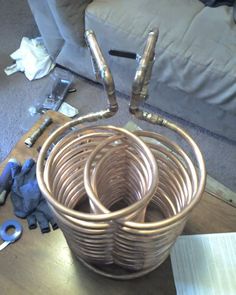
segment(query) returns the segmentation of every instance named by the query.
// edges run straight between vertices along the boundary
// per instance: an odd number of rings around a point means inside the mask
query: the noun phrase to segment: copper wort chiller
[[[206,174],[204,161],[200,150],[195,142],[184,130],[173,123],[157,115],[142,110],[139,105],[148,96],[148,86],[155,57],[155,48],[158,36],[158,30],[154,30],[149,33],[143,54],[138,60],[138,65],[133,84],[130,105],[130,113],[137,118],[169,129],[179,135],[192,152],[186,153],[186,149],[164,136],[155,132],[145,131],[130,132],[122,128],[111,126],[99,126],[79,127],[80,123],[96,121],[114,116],[118,109],[113,78],[97,42],[95,35],[92,31],[86,31],[85,37],[90,51],[96,76],[101,79],[108,97],[108,109],[79,117],[65,124],[54,132],[45,142],[40,152],[37,164],[37,177],[40,188],[56,217],[59,225],[71,250],[78,259],[90,269],[102,275],[116,279],[129,279],[136,278],[148,273],[156,268],[168,257],[171,248],[182,231],[191,211],[199,201],[204,190]],[[45,160],[48,149],[57,141],[46,162]]]

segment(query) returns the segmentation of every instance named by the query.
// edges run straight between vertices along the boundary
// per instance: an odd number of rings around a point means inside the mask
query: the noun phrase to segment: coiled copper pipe
[[[45,178],[49,192],[57,202],[65,206],[63,212],[55,206],[54,211],[58,219],[59,224],[64,233],[70,247],[82,258],[92,262],[96,262],[109,263],[113,262],[112,253],[112,249],[114,230],[114,221],[119,218],[131,219],[141,211],[145,211],[146,205],[155,191],[157,184],[157,168],[155,160],[149,149],[145,145],[142,141],[129,132],[115,127],[109,126],[110,127],[86,128],[68,135],[56,145],[48,159],[45,170]],[[101,146],[106,147],[102,149],[103,155],[101,153],[96,161],[98,162],[108,154],[112,154],[112,164],[118,160],[124,164],[118,172],[115,168],[118,166],[115,164],[106,171],[110,174],[106,176],[107,185],[110,189],[110,195],[116,196],[120,199],[120,190],[123,189],[127,196],[127,201],[130,206],[112,213],[104,207],[100,215],[84,214],[81,219],[81,213],[73,210],[75,206],[79,206],[82,198],[85,198],[87,192],[83,178],[83,170],[89,154]],[[91,211],[96,211],[97,200],[90,197]],[[121,175],[129,169],[130,172],[125,175],[129,177],[129,181],[125,182]],[[89,223],[90,216],[94,216]],[[80,251],[74,249],[79,246]],[[70,227],[69,221],[74,224]],[[119,180],[123,180],[123,185]],[[74,214],[70,214],[72,210]]]
[[[99,126],[83,128],[72,132],[67,135],[54,147],[44,167],[45,152],[62,131],[58,130],[52,135],[43,146],[38,162],[37,175],[40,187],[44,195],[51,205],[70,248],[80,260],[90,268],[101,274],[115,278],[124,279],[137,277],[149,272],[154,269],[164,261],[169,254],[170,249],[178,236],[182,231],[189,213],[201,196],[204,186],[205,171],[201,169],[200,173],[195,167],[188,155],[175,143],[160,134],[144,131],[138,131],[133,134],[123,129],[111,126]],[[132,273],[118,276],[98,269],[94,264],[115,264],[125,269],[130,269]],[[198,147],[182,129],[178,129],[182,135],[192,145],[199,166],[204,169],[204,163]],[[126,207],[112,212],[110,208],[122,199]],[[87,197],[89,211],[85,212],[79,211]],[[156,219],[149,215],[153,208],[160,213]]]
[[[114,84],[110,71],[106,64],[93,32],[87,31],[86,38],[89,46],[97,69],[104,80],[104,87],[107,93],[109,105],[106,110],[84,116],[70,122],[57,129],[45,142],[40,152],[37,164],[37,177],[40,189],[52,208],[69,246],[78,259],[89,268],[102,275],[117,279],[129,279],[141,276],[153,270],[165,260],[176,239],[181,232],[191,211],[200,199],[204,190],[206,174],[204,160],[198,147],[191,137],[182,129],[173,123],[153,114],[140,110],[139,105],[141,101],[147,94],[147,88],[154,59],[154,52],[158,34],[158,30],[150,33],[143,56],[140,61],[135,78],[130,106],[130,112],[139,119],[168,128],[182,137],[189,144],[195,159],[195,163],[180,146],[160,134],[146,131],[138,131],[132,134],[126,130],[112,126],[97,126],[78,129],[66,135],[56,144],[45,164],[47,151],[53,143],[71,128],[84,122],[90,122],[113,116],[119,110],[116,102]],[[113,268],[101,269],[101,265],[110,265],[115,264],[122,273],[118,275],[112,272]],[[119,204],[122,208],[114,208]]]

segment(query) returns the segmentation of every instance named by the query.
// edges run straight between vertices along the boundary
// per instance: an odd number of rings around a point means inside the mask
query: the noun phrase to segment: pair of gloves
[[[13,206],[14,212],[17,217],[23,218],[27,218],[29,229],[33,229],[37,228],[37,223],[40,228],[42,233],[50,232],[50,224],[53,230],[58,228],[56,221],[46,201],[42,195],[39,188],[36,177],[36,162],[32,159],[26,160],[22,167],[15,159],[11,159],[7,164],[2,173],[0,177],[0,201],[4,202],[7,194],[11,191],[11,199]]]

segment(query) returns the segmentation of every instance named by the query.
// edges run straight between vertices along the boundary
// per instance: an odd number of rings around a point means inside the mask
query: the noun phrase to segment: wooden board
[[[222,200],[211,195],[205,192],[200,202],[194,209],[191,214],[191,216],[186,225],[184,232],[188,234],[193,234],[202,233],[200,234],[213,233],[236,232],[236,208],[232,205],[227,203]]]
[[[42,116],[28,132],[24,135],[22,137],[17,143],[8,156],[3,162],[0,166],[0,173],[10,158],[15,158],[22,163],[27,159],[32,158],[36,160],[38,156],[38,150],[43,144],[46,138],[57,128],[61,125],[71,120],[67,117],[59,113],[51,111],[49,111],[44,115]],[[27,148],[25,144],[24,143],[25,139],[32,135],[32,134],[43,122],[47,116],[51,117],[53,121],[53,123],[46,128],[46,129],[33,146],[32,148]]]
[[[105,294],[175,294],[175,290],[172,272],[169,258],[156,270],[150,274],[142,278],[125,282],[116,281],[104,278],[88,270],[77,261],[72,255],[60,230],[42,235],[39,229],[29,231],[25,220],[20,220],[14,216],[11,203],[8,197],[6,204],[0,208],[0,224],[6,220],[11,218],[18,219],[22,224],[24,228],[23,234],[20,240],[9,246],[0,252],[0,294],[6,295],[45,294]],[[193,211],[184,231],[185,234],[195,234],[217,232],[225,232],[236,231],[236,209],[220,200],[206,193],[205,193],[201,201]],[[49,134],[59,125],[68,121],[68,119],[62,115],[52,112],[47,112],[52,118],[54,123],[46,130],[36,143],[33,148],[29,149],[24,145],[24,140],[40,125],[44,118],[41,119],[17,144],[8,157],[0,166],[0,172],[8,159],[14,157],[23,163],[25,159],[32,157],[36,159],[38,154],[37,150],[43,143]]]

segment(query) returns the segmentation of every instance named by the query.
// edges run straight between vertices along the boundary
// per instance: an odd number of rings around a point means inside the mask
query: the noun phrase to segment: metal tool
[[[55,80],[55,81],[51,92],[45,100],[42,105],[41,108],[45,110],[51,110],[58,111],[58,110],[63,102],[68,92],[71,85],[71,81],[66,79],[60,78],[59,78]]]
[[[13,243],[18,240],[21,236],[23,230],[22,226],[18,221],[14,220],[6,220],[2,225],[0,231],[0,236],[3,241],[4,241],[0,246],[0,251],[2,250],[10,244]],[[10,228],[14,228],[15,230],[12,234],[8,234],[7,231]]]
[[[37,140],[46,128],[53,122],[52,118],[48,117],[47,117],[39,128],[34,132],[33,133],[32,135],[25,140],[25,142],[24,142],[27,147],[31,148],[33,145]]]

